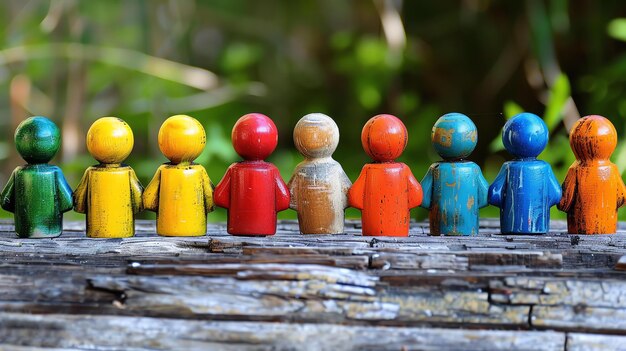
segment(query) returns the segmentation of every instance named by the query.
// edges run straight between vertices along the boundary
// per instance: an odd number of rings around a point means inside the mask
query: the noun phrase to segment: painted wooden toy
[[[489,189],[489,203],[500,208],[501,233],[506,234],[542,234],[549,232],[550,214],[550,208],[558,204],[561,198],[561,188],[549,164],[536,158],[543,151],[547,144],[549,136],[548,128],[541,118],[531,113],[522,113],[515,116],[505,124],[502,134],[502,141],[507,151],[514,156],[514,160],[504,163],[497,177]]]
[[[612,123],[607,119],[601,116],[594,115],[581,118],[573,127],[570,134],[570,144],[577,160],[570,168],[562,187],[563,191],[563,196],[558,206],[559,209],[567,213],[568,223],[568,232],[572,234],[611,234],[616,232],[617,226],[617,209],[624,205],[626,194],[626,190],[617,166],[610,161],[610,157],[617,145],[617,133]]]
[[[264,161],[276,148],[278,140],[277,128],[271,119],[263,114],[253,113],[242,116],[235,124],[232,131],[232,140],[235,151],[242,157],[243,161],[231,165],[222,179],[215,189],[214,200],[216,205],[228,209],[227,232],[233,235],[272,235],[276,233],[277,212],[289,208],[290,198],[287,186],[282,179],[278,170],[273,164]]]
[[[382,114],[371,118],[365,125],[362,131],[361,139],[364,150],[375,161],[364,166],[358,178],[349,191],[348,197],[350,206],[362,210],[362,230],[364,236],[408,236],[410,217],[410,209],[419,206],[422,202],[423,195],[421,187],[406,164],[394,161],[402,154],[407,144],[408,136],[406,128],[402,122],[394,116]]]
[[[132,150],[134,142],[132,130],[123,120],[115,117],[103,117],[94,122],[87,133],[86,142],[89,153],[100,163],[87,169],[74,193],[74,208],[76,212],[86,214],[87,229],[86,233],[88,237],[97,238],[120,238],[134,236],[134,215],[142,210],[142,187],[132,168],[122,163],[128,156]]]
[[[347,192],[352,184],[339,163],[331,157],[339,142],[339,131],[337,126],[331,118],[323,114],[314,113],[304,116],[296,125],[293,133],[294,143],[299,152],[305,157],[304,161],[298,164],[288,185],[291,197],[290,207],[297,211],[300,231],[304,234],[333,234],[344,233],[344,211],[348,204],[347,199]]]
[[[60,144],[60,132],[57,126],[51,121],[44,117],[37,116],[26,119],[18,126],[15,132],[15,144],[18,152],[28,165],[18,167],[14,170],[7,184],[0,195],[2,208],[14,214],[15,231],[20,238],[43,238],[59,236],[62,232],[62,221],[63,213],[72,209],[72,192],[60,168],[48,163],[58,151]]]
[[[157,212],[157,234],[164,236],[200,236],[206,234],[206,215],[213,210],[213,187],[209,177],[204,167],[193,162],[204,149],[206,142],[206,136],[203,126],[194,118],[184,115],[177,115],[169,118],[162,124],[158,136],[158,142],[161,153],[171,161],[160,166],[153,178],[143,193],[143,204],[145,209]]]
[[[466,159],[476,147],[477,139],[477,129],[473,122],[465,115],[458,113],[450,113],[439,118],[433,127],[431,135],[432,144],[438,154],[442,157],[443,161],[432,164],[421,183],[425,195],[421,206],[429,210],[430,228],[430,235],[473,235],[478,234],[479,226],[479,209],[488,205],[487,198],[488,185],[478,165]]]

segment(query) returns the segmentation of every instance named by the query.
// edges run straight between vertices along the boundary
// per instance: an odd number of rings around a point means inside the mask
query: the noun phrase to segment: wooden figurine
[[[450,113],[439,118],[433,127],[431,135],[432,144],[438,154],[442,157],[443,161],[432,164],[426,174],[421,183],[424,193],[424,198],[421,206],[429,210],[430,228],[430,235],[474,235],[479,233],[479,209],[488,205],[487,198],[488,184],[482,174],[480,167],[473,162],[466,160],[475,148],[477,143],[477,129],[471,119],[461,113]]]
[[[59,236],[62,232],[62,221],[63,213],[72,209],[72,192],[60,168],[47,163],[54,157],[60,146],[60,132],[57,126],[47,118],[38,116],[29,118],[20,123],[15,132],[15,144],[18,152],[28,165],[18,167],[14,170],[7,184],[0,195],[2,208],[14,214],[15,231],[20,238],[46,238]]]
[[[216,205],[228,209],[227,232],[233,235],[272,235],[276,233],[277,212],[284,210],[289,207],[290,198],[287,186],[282,179],[278,170],[273,164],[264,161],[276,148],[278,140],[277,128],[271,119],[263,114],[252,113],[243,116],[235,124],[232,131],[232,140],[235,151],[242,157],[243,161],[231,165],[222,179],[215,189],[214,200]]]
[[[558,203],[561,198],[561,188],[549,164],[536,158],[547,146],[549,135],[548,128],[541,118],[531,113],[522,113],[515,116],[505,124],[502,134],[502,141],[507,151],[514,156],[514,160],[505,162],[495,180],[489,189],[489,202],[500,209],[501,233],[506,234],[541,234],[549,232],[550,216],[550,208]]]
[[[143,203],[145,209],[157,212],[157,234],[165,236],[200,236],[206,234],[206,215],[213,210],[213,187],[204,167],[193,162],[204,149],[206,142],[206,136],[203,126],[194,118],[183,115],[169,117],[162,125],[158,135],[158,142],[161,153],[171,161],[160,166],[153,178],[143,193]]]
[[[570,134],[570,144],[577,160],[570,168],[563,184],[563,196],[558,206],[559,210],[567,212],[568,232],[572,234],[611,234],[616,232],[617,226],[617,210],[625,203],[626,190],[617,166],[610,161],[610,157],[617,146],[617,133],[612,123],[607,119],[601,116],[594,115],[581,118],[573,127]]]
[[[94,122],[87,133],[86,142],[89,153],[100,163],[87,169],[74,193],[74,207],[76,212],[86,214],[87,229],[86,236],[94,238],[117,238],[130,237],[134,235],[134,215],[142,210],[142,187],[132,168],[122,163],[128,156],[132,150],[134,142],[132,130],[123,120],[115,117],[103,117]]]
[[[352,184],[339,163],[331,157],[339,142],[339,131],[337,126],[331,118],[323,114],[314,113],[304,116],[296,125],[293,133],[294,143],[299,152],[305,157],[304,161],[298,164],[291,179],[288,184],[291,198],[290,207],[297,211],[300,231],[304,234],[333,234],[344,233],[344,211],[348,204],[347,199],[347,192]]]
[[[394,116],[383,114],[371,118],[365,125],[362,131],[361,139],[364,150],[375,161],[364,166],[358,178],[349,191],[348,197],[349,205],[362,211],[362,230],[364,236],[408,236],[410,217],[410,209],[419,206],[422,202],[422,188],[406,164],[394,161],[402,154],[407,144],[408,136],[406,128],[402,122]]]

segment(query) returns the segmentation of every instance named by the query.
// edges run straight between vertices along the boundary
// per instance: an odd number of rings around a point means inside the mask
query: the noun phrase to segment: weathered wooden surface
[[[479,237],[429,237],[425,223],[413,223],[410,238],[360,237],[358,223],[348,222],[345,235],[299,235],[297,222],[281,222],[276,237],[235,237],[225,234],[224,226],[210,225],[208,237],[172,238],[155,236],[153,222],[137,222],[137,237],[105,240],[84,238],[83,223],[66,223],[63,237],[52,239],[17,239],[9,222],[0,222],[0,319],[0,343],[11,345],[0,349],[33,350],[49,349],[142,350],[186,349],[285,350],[626,350],[626,259],[626,232],[622,223],[618,234],[609,236],[566,236],[564,222],[554,222],[552,234],[541,236],[497,236],[497,221],[483,220]]]

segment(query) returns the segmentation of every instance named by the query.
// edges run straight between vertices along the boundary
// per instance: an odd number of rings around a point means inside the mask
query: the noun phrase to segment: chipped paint
[[[570,138],[570,143],[577,160],[570,168],[563,184],[563,196],[558,208],[568,213],[568,232],[574,234],[611,234],[616,232],[617,226],[617,209],[624,205],[626,198],[626,190],[617,166],[609,160],[617,144],[617,134],[615,128],[609,120],[600,116],[588,116],[581,119],[574,125]]]
[[[429,200],[424,202],[423,207],[430,209],[430,235],[472,235],[478,232],[479,209],[487,205],[487,192],[488,184],[482,175],[479,166],[472,162],[440,162],[432,165],[421,183]]]

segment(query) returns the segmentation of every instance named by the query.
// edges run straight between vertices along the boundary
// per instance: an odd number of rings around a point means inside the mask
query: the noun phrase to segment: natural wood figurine
[[[72,191],[59,167],[48,164],[60,147],[60,132],[57,126],[47,118],[38,116],[29,118],[20,123],[15,132],[15,144],[18,152],[28,165],[16,167],[0,196],[2,208],[14,214],[15,231],[20,238],[43,238],[59,236],[62,232],[62,223],[63,213],[72,209]]]
[[[271,119],[263,114],[253,113],[242,116],[236,123],[232,131],[232,142],[235,150],[244,160],[231,165],[222,179],[215,189],[214,200],[216,205],[228,209],[227,232],[233,235],[273,235],[276,231],[277,212],[288,209],[290,200],[289,191],[278,170],[273,164],[264,161],[276,148],[278,140],[277,128]]]
[[[134,142],[132,130],[123,120],[115,117],[103,117],[94,122],[87,133],[86,142],[89,153],[100,163],[87,169],[74,193],[74,207],[76,212],[86,214],[87,229],[86,236],[94,238],[117,238],[130,237],[134,235],[134,215],[142,210],[142,187],[132,168],[121,163],[128,157],[133,148]]]
[[[549,135],[548,128],[541,118],[531,113],[522,113],[515,116],[505,124],[502,134],[502,140],[506,149],[516,159],[504,163],[494,182],[489,189],[489,202],[500,209],[501,233],[506,234],[543,234],[549,232],[550,216],[550,208],[558,204],[561,198],[561,188],[549,164],[536,158],[547,146]]]
[[[365,125],[362,131],[361,139],[364,150],[375,161],[364,166],[358,178],[349,191],[349,205],[362,211],[362,234],[368,236],[408,236],[411,209],[420,205],[423,197],[421,186],[415,178],[406,164],[394,161],[402,154],[407,144],[408,133],[403,123],[396,116],[382,114],[371,118]]]
[[[200,122],[191,117],[183,115],[169,117],[162,125],[158,135],[158,142],[161,153],[171,161],[160,166],[153,178],[143,193],[143,203],[145,209],[157,212],[157,234],[165,236],[200,236],[206,234],[206,215],[213,210],[213,187],[205,168],[201,165],[193,163],[203,150],[206,143],[206,137],[204,129]]]
[[[294,143],[299,152],[304,156],[305,160],[298,164],[288,185],[291,197],[290,207],[297,211],[300,231],[304,234],[333,234],[344,233],[344,211],[348,204],[347,199],[347,192],[352,184],[339,163],[331,157],[339,142],[339,131],[337,126],[331,118],[323,114],[313,113],[305,116],[296,124],[293,134]]]
[[[424,198],[421,206],[429,210],[430,228],[430,235],[477,235],[479,230],[479,209],[488,205],[487,199],[488,183],[483,176],[480,167],[473,162],[466,160],[475,148],[477,143],[477,129],[471,119],[461,113],[450,113],[439,118],[433,127],[431,135],[432,144],[438,154],[442,157],[443,161],[432,164],[421,182],[424,194]]]
[[[568,232],[572,234],[611,234],[616,232],[617,226],[617,210],[625,203],[626,190],[617,166],[610,161],[610,157],[617,146],[617,133],[612,123],[602,116],[593,115],[581,118],[573,127],[570,134],[570,144],[577,161],[570,167],[562,187],[563,196],[557,208],[567,213],[568,225]]]

